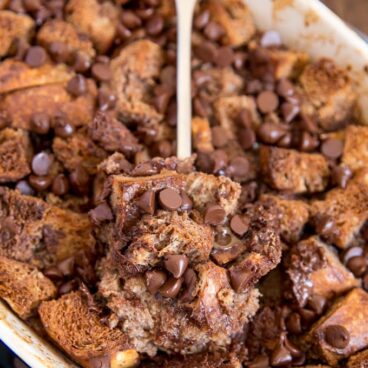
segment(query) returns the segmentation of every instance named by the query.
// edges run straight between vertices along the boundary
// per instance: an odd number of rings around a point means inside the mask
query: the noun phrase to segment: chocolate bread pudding
[[[181,160],[175,156],[177,115],[176,84],[176,16],[174,0],[0,0],[0,296],[18,316],[82,367],[95,368],[171,367],[214,368],[266,368],[271,367],[368,368],[368,129],[360,117],[354,85],[347,71],[328,59],[312,60],[306,53],[288,49],[276,31],[259,32],[243,0],[199,0],[195,10],[192,37],[192,137],[194,149],[192,156]]]

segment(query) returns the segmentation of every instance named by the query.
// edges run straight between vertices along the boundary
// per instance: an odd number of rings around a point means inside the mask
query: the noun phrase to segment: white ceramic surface
[[[368,45],[350,29],[336,16],[317,0],[245,0],[250,7],[257,25],[262,30],[276,29],[281,33],[284,43],[293,48],[306,51],[314,58],[326,56],[334,59],[339,65],[349,67],[352,78],[356,81],[356,87],[361,97],[362,114],[368,124]],[[72,363],[68,363],[56,349],[47,344],[26,326],[6,307],[0,301],[0,339],[6,343],[11,349],[33,368],[60,368],[73,367]]]

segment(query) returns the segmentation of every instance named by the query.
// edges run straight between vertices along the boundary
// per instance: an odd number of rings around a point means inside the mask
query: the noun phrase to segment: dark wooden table
[[[324,0],[324,3],[327,5],[336,13],[347,22],[366,34],[368,34],[368,0]]]

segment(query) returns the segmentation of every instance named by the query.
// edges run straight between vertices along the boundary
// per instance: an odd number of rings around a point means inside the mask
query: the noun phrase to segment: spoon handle
[[[177,22],[178,41],[177,58],[177,104],[178,108],[177,113],[177,156],[180,158],[185,158],[190,156],[192,152],[191,145],[191,119],[192,115],[191,96],[191,38],[193,11],[196,1],[194,0],[176,0]]]

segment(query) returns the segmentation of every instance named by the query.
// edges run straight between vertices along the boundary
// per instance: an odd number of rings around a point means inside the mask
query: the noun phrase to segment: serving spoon
[[[193,14],[196,0],[176,0],[177,24],[178,39],[177,54],[177,99],[178,103],[177,118],[177,156],[182,159],[188,157],[192,154],[191,143],[191,119],[192,115],[191,96],[191,38]]]

